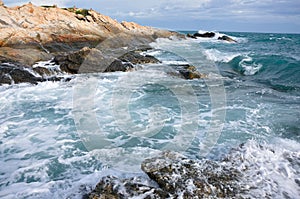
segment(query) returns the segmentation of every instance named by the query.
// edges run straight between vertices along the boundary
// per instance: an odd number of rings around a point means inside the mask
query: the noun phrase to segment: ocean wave
[[[227,63],[231,61],[235,58],[239,56],[241,56],[241,54],[239,53],[226,52],[222,52],[216,49],[206,49],[208,50],[204,50],[204,53],[207,59],[208,59],[215,62],[222,62]]]
[[[288,41],[293,41],[293,39],[286,37],[282,36],[284,37],[275,37],[273,36],[269,38],[269,40],[274,41],[274,40],[277,41],[283,40]]]
[[[243,37],[237,37],[230,35],[224,34],[226,33],[221,33],[217,31],[212,31],[198,30],[199,35],[200,34],[203,34],[208,32],[212,32],[215,33],[215,36],[211,38],[206,38],[198,37],[196,41],[204,42],[219,43],[229,43],[226,41],[217,39],[220,37],[227,36],[231,38],[239,43],[246,43],[248,41],[247,38]]]
[[[254,75],[259,72],[259,71],[263,66],[262,64],[258,63],[256,63],[254,62],[252,57],[248,56],[244,57],[239,63],[239,66],[243,75],[249,76]]]
[[[300,192],[299,183],[300,172],[299,174],[300,158],[300,146],[298,142],[291,140],[276,138],[277,139],[272,139],[270,143],[262,143],[252,140],[247,142],[239,149],[235,152],[232,152],[228,158],[230,160],[229,164],[234,165],[243,173],[241,185],[243,187],[250,190],[248,194],[244,194],[246,198],[263,198],[267,196],[271,198],[298,198]]]

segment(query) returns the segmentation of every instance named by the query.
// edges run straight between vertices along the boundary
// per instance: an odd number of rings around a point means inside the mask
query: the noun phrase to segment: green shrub
[[[79,9],[81,10],[76,10],[76,12],[74,13],[79,14],[83,14],[81,15],[85,16],[89,15],[88,11],[90,10],[84,9]]]

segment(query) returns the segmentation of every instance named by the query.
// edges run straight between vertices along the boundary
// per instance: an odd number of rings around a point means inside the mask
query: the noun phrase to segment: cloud
[[[133,21],[147,25],[152,25],[162,27],[181,27],[196,27],[204,24],[209,27],[213,26],[217,29],[221,29],[227,25],[237,30],[241,27],[246,27],[246,23],[254,27],[261,28],[267,26],[274,27],[278,24],[287,24],[284,26],[293,27],[293,31],[298,28],[298,32],[300,32],[300,0],[294,0],[212,0],[152,0],[148,1],[134,0],[104,0],[100,1],[88,0],[83,1],[79,0],[56,0],[52,1],[40,0],[30,0],[35,4],[40,5],[45,4],[49,5],[56,4],[62,7],[71,7],[75,5],[78,7],[92,8],[104,14],[121,21],[125,20],[129,21]],[[5,4],[21,4],[15,0],[4,0]]]

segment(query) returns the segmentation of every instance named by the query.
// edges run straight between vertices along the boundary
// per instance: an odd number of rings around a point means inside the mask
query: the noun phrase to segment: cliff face
[[[168,31],[155,29],[150,27],[142,26],[132,22],[124,22],[120,23],[114,20],[109,17],[96,12],[97,11],[72,8],[66,9],[58,8],[55,6],[39,7],[30,3],[20,6],[10,8],[5,6],[0,1],[0,61],[9,60],[17,61],[31,66],[34,62],[48,59],[58,52],[64,52],[72,50],[78,50],[85,46],[94,47],[105,39],[121,33],[132,37],[145,38],[145,42],[150,42],[159,37],[169,37],[176,34]]]

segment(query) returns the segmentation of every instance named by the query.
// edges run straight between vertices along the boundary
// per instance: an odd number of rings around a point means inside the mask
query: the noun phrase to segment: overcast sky
[[[62,7],[72,7],[76,4],[76,7],[92,8],[97,11],[120,21],[134,21],[143,25],[146,25],[174,30],[207,30],[230,31],[257,32],[289,32],[300,33],[300,0],[171,0],[97,0],[77,0],[73,1],[69,0],[31,0],[31,2],[37,5],[50,5],[55,4]],[[3,0],[6,5],[20,5],[29,1]]]

